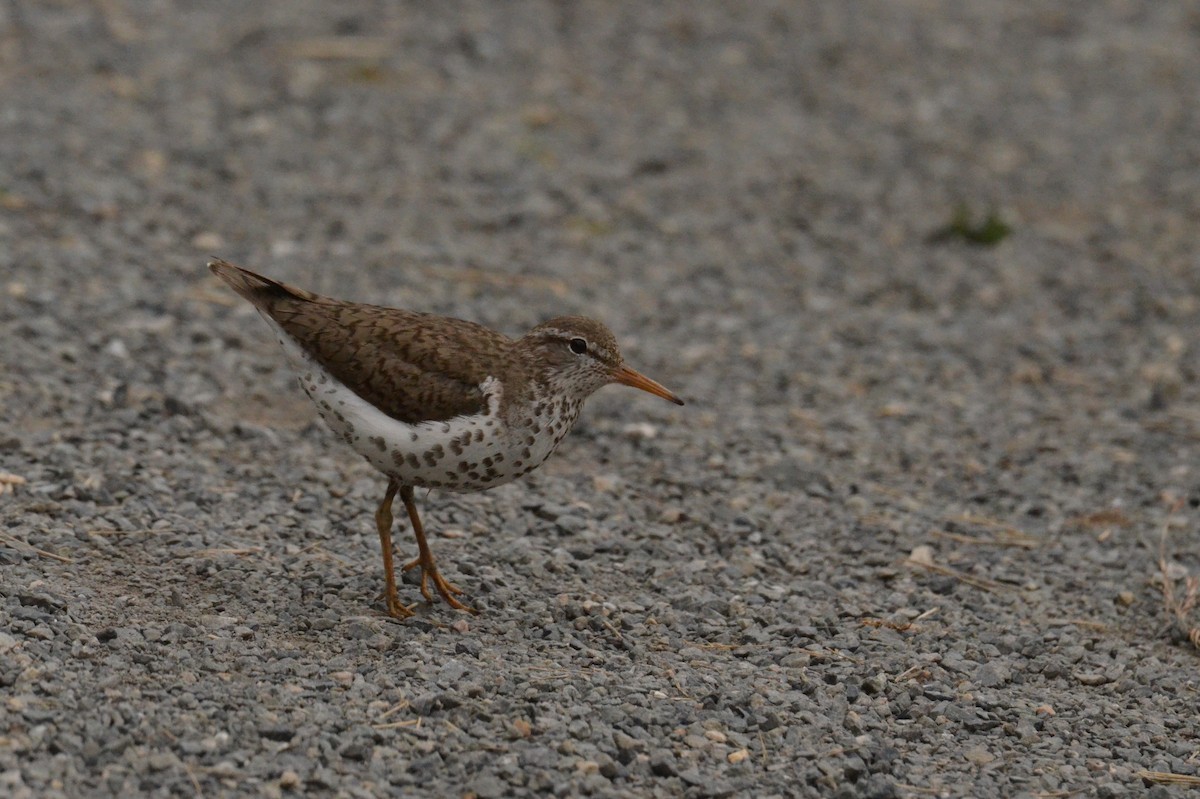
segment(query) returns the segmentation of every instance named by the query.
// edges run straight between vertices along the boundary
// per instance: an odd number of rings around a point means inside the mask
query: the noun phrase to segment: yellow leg
[[[385,575],[385,591],[384,596],[388,614],[396,618],[405,618],[413,615],[413,611],[400,602],[398,595],[394,572],[391,532],[393,517],[391,508],[395,496],[400,487],[396,480],[390,479],[385,497],[375,513],[375,517],[383,556]]]
[[[415,503],[413,488],[409,486],[401,486],[398,490],[407,510],[419,548],[419,557],[405,565],[402,570],[407,571],[418,566],[422,569],[420,589],[427,601],[433,601],[427,583],[431,581],[441,597],[453,608],[471,612],[477,612],[458,600],[455,596],[463,594],[462,590],[443,578],[437,568],[431,551],[428,545]]]

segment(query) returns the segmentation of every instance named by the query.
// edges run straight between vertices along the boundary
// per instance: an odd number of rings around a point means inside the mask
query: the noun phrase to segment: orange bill
[[[626,366],[622,365],[613,371],[613,381],[642,390],[682,406],[684,402],[676,395],[657,382]]]

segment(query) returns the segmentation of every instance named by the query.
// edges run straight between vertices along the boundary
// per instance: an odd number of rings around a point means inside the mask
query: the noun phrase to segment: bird
[[[430,584],[446,604],[459,611],[476,612],[459,598],[465,592],[443,576],[431,551],[415,500],[415,488],[474,493],[506,484],[533,471],[551,455],[578,420],[584,401],[598,389],[614,383],[636,388],[682,406],[685,402],[669,389],[626,365],[614,334],[601,322],[582,316],[559,316],[544,322],[515,339],[468,320],[330,298],[267,277],[215,257],[207,267],[261,314],[294,364],[300,385],[330,429],[387,478],[387,487],[374,515],[382,553],[385,582],[383,597],[388,615],[402,620],[415,612],[399,598],[393,562],[392,531],[394,497],[401,497],[419,552],[402,570],[420,569],[420,593],[431,604]]]

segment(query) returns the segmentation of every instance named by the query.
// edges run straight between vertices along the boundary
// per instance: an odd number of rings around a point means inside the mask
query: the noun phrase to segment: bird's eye
[[[585,354],[588,349],[588,343],[582,338],[572,338],[569,343],[569,347],[572,352],[579,355]]]

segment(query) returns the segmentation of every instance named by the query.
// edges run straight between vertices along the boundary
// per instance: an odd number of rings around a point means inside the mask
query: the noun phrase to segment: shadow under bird
[[[400,601],[395,580],[391,536],[393,500],[398,493],[408,513],[420,554],[402,569],[421,568],[420,591],[427,601],[432,601],[429,584],[455,609],[472,610],[457,598],[463,591],[442,577],[426,539],[413,496],[417,487],[463,492],[481,491],[504,484],[532,471],[550,456],[577,421],[584,401],[598,389],[613,382],[635,387],[683,406],[676,394],[624,364],[613,333],[600,322],[580,316],[563,316],[544,322],[516,340],[469,321],[404,310],[350,302],[319,296],[215,258],[208,268],[260,311],[295,364],[303,387],[330,428],[388,478],[388,487],[375,515],[383,556],[387,613],[401,619],[414,612]]]

